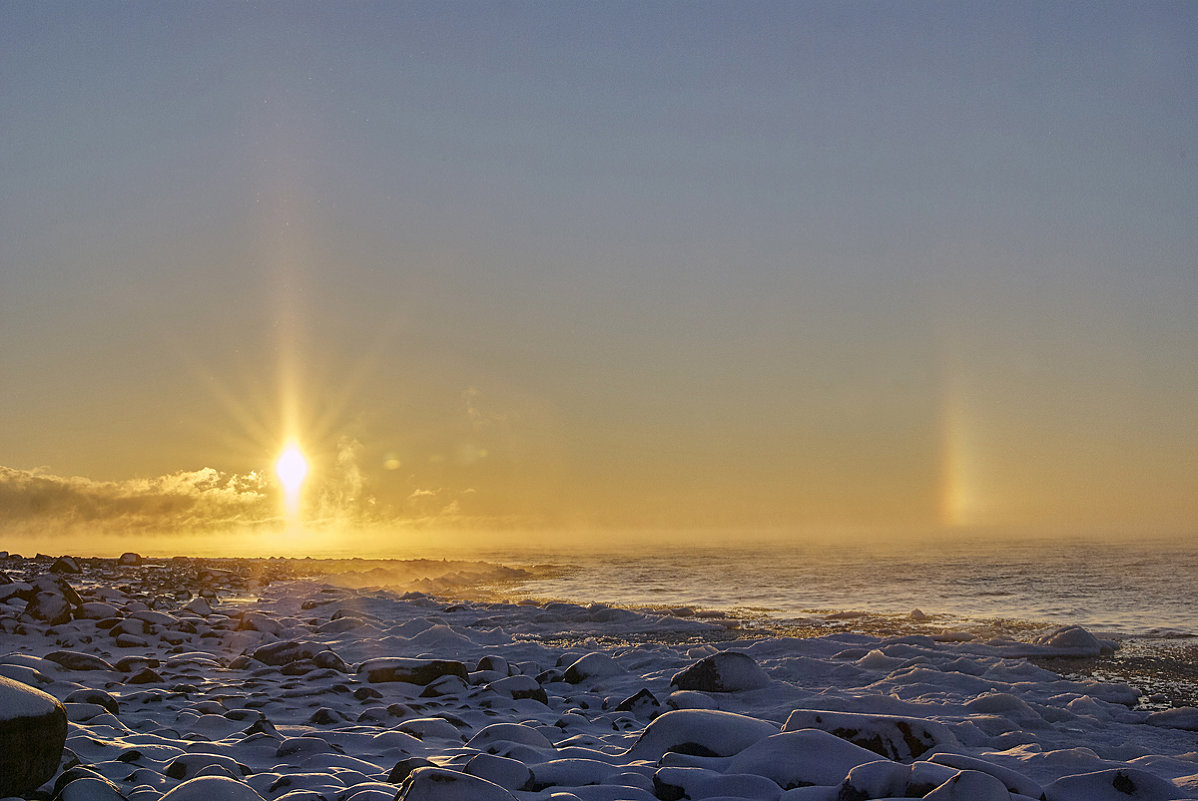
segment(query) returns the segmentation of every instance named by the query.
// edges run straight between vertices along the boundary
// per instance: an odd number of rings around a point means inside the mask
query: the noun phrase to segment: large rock
[[[792,712],[782,730],[788,732],[809,729],[819,729],[835,735],[889,759],[909,762],[935,749],[949,750],[960,744],[949,728],[942,723],[915,717],[896,716],[800,709]]]
[[[59,625],[69,622],[72,618],[72,608],[66,598],[59,594],[46,592],[39,592],[26,604],[25,613],[35,620],[47,623],[51,625]]]
[[[664,713],[649,724],[626,754],[634,759],[657,760],[668,751],[699,756],[731,756],[759,741],[778,732],[776,724],[748,716],[716,710],[680,709]]]
[[[323,650],[324,646],[313,643],[294,641],[281,641],[258,647],[251,655],[253,659],[271,666],[282,666],[303,659],[311,659]]]
[[[599,679],[626,674],[626,670],[608,655],[600,652],[593,652],[582,656],[566,668],[563,674],[564,681],[575,684],[594,679]]]
[[[444,676],[457,676],[464,681],[468,681],[468,674],[465,666],[461,661],[396,657],[383,657],[365,661],[359,667],[356,674],[363,680],[374,683],[385,682],[403,682],[421,685],[427,685]]]
[[[68,556],[64,556],[57,559],[50,568],[51,573],[68,574],[78,574],[82,572],[77,562],[73,557]]]
[[[1168,801],[1186,796],[1184,792],[1173,783],[1145,770],[1130,767],[1107,769],[1090,773],[1070,775],[1060,778],[1044,787],[1044,797],[1049,801],[1071,801],[1082,798],[1092,801],[1129,801],[1136,799],[1143,801]]]
[[[836,785],[856,767],[870,763],[880,761],[875,753],[829,733],[812,728],[799,731],[778,733],[755,742],[732,757],[725,767],[729,773],[760,775],[769,778],[784,789],[813,785]]]
[[[671,685],[681,690],[691,690],[707,692],[730,692],[759,689],[769,685],[770,679],[751,657],[746,654],[735,651],[725,651],[701,659],[674,675],[671,680]]]
[[[65,650],[60,650],[46,654],[45,659],[58,664],[67,669],[79,671],[106,670],[113,670],[114,666],[99,656],[77,651]]]
[[[118,560],[118,564],[122,566],[135,566],[140,565],[142,561],[142,557],[138,554],[134,552],[126,552],[121,555]]]
[[[64,706],[50,695],[0,675],[0,796],[14,796],[31,792],[53,776],[59,764],[67,735],[67,716]]]
[[[1052,649],[1058,653],[1050,655],[1065,657],[1091,657],[1113,652],[1114,648],[1112,642],[1100,640],[1080,626],[1072,625],[1056,629],[1041,635],[1034,640],[1034,644]]]
[[[178,785],[161,797],[160,801],[263,801],[262,797],[248,785],[225,776],[209,775],[187,780]]]
[[[396,801],[515,801],[515,797],[503,787],[479,777],[439,767],[425,767],[413,770],[404,780],[396,797]]]

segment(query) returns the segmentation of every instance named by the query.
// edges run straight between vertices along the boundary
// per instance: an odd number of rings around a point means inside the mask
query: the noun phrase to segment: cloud
[[[277,519],[276,501],[266,480],[258,474],[227,474],[208,467],[194,471],[182,471],[158,477],[107,482],[78,477],[59,477],[40,470],[22,470],[0,466],[0,522],[6,531],[26,532],[68,530],[84,527],[109,533],[124,530],[143,532],[209,531],[267,524]]]
[[[272,479],[257,473],[237,474],[205,468],[149,478],[107,481],[53,475],[43,469],[25,470],[0,466],[0,537],[45,538],[63,536],[85,541],[94,536],[127,538],[130,547],[145,538],[180,535],[235,535],[239,532],[281,533],[296,524],[283,514],[280,492]],[[307,534],[368,529],[395,532],[427,530],[487,530],[521,528],[536,521],[513,517],[482,517],[468,513],[468,499],[476,494],[473,488],[461,491],[442,488],[416,489],[393,504],[381,503],[372,492],[370,483],[359,468],[360,442],[347,438],[339,444],[334,468],[308,488],[308,503],[300,524]]]

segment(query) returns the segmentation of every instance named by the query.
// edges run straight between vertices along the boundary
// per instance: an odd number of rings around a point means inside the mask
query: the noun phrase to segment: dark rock
[[[913,717],[812,710],[794,710],[787,719],[782,731],[789,732],[805,729],[821,729],[889,759],[905,762],[910,762],[935,749],[947,751],[959,745],[954,733],[944,724],[936,721]]]
[[[122,566],[136,566],[142,564],[142,557],[138,554],[134,552],[125,552],[118,559],[118,564]]]
[[[429,767],[433,767],[434,763],[422,757],[408,757],[398,761],[388,775],[387,780],[389,783],[396,784],[400,783],[406,779],[412,771],[418,768]]]
[[[730,692],[759,689],[768,686],[770,682],[768,677],[751,657],[744,653],[733,651],[725,651],[703,658],[674,675],[671,680],[671,685],[683,690],[693,690],[707,692]]]
[[[82,776],[65,785],[58,797],[60,801],[126,801],[125,797],[114,783],[102,776],[94,775],[92,776]]]
[[[421,799],[431,799],[468,798],[472,801],[514,801],[514,796],[502,787],[484,779],[444,768],[434,767],[423,767],[413,770],[403,781],[395,801],[417,801]]]
[[[270,721],[264,717],[255,722],[244,730],[243,732],[247,737],[256,734],[264,734],[276,737],[280,736],[276,728]]]
[[[640,715],[650,714],[662,705],[648,688],[642,688],[638,692],[623,700],[615,707],[615,711],[625,711]]]
[[[216,754],[198,753],[187,753],[173,758],[165,767],[163,774],[169,778],[185,780],[196,777],[203,770],[216,766],[233,776],[244,776],[253,773],[250,768],[230,757]]]
[[[26,604],[25,613],[34,619],[54,625],[59,625],[69,622],[72,617],[72,608],[66,598],[57,593],[39,592]]]
[[[86,703],[99,705],[114,715],[119,714],[119,705],[116,699],[110,694],[102,690],[86,688],[76,690],[67,695],[64,700],[65,703]]]
[[[371,687],[362,686],[353,691],[353,697],[357,700],[362,701],[382,698],[382,693]]]
[[[599,679],[626,673],[626,670],[607,654],[598,652],[583,655],[567,667],[563,673],[563,680],[572,684],[578,684],[590,679]]]
[[[369,659],[359,667],[357,673],[359,677],[371,683],[392,682],[404,682],[421,685],[427,685],[444,676],[457,676],[464,683],[468,681],[468,674],[464,665],[461,661],[396,657]]]
[[[476,671],[497,671],[511,676],[512,672],[509,663],[504,657],[495,655],[482,656],[477,664]]]
[[[67,669],[80,671],[103,670],[113,670],[114,666],[100,657],[86,653],[75,651],[61,650],[48,653],[44,658],[58,664]]]
[[[327,649],[321,651],[314,656],[312,660],[317,667],[327,669],[331,669],[343,673],[352,673],[352,667],[333,651]]]
[[[137,669],[143,667],[158,668],[161,663],[159,659],[153,657],[137,655],[138,656],[127,656],[122,658],[115,664],[115,668],[119,671],[124,672],[132,672]]]
[[[283,675],[292,676],[304,675],[317,668],[311,660],[302,659],[290,662],[282,666],[280,671]]]
[[[265,664],[278,667],[300,660],[311,660],[323,649],[320,645],[312,643],[293,641],[280,641],[259,647],[251,653],[252,658]]]
[[[308,720],[308,723],[326,725],[346,722],[347,718],[342,714],[334,710],[327,707],[321,707],[315,711]]]
[[[67,716],[64,706],[50,695],[0,675],[0,796],[14,796],[31,792],[53,776],[58,767],[65,743],[67,731]]]
[[[446,675],[428,684],[419,697],[432,698],[448,695],[457,695],[466,693],[469,689],[465,681],[454,675]]]
[[[128,679],[126,683],[135,684],[161,683],[164,679],[157,672],[150,668],[145,668]]]
[[[75,559],[69,556],[64,556],[59,558],[51,565],[50,570],[52,573],[63,574],[80,574],[82,571]]]
[[[53,786],[52,795],[57,798],[61,793],[64,787],[77,779],[84,778],[98,778],[103,776],[99,771],[89,766],[80,765],[64,770],[57,778]]]

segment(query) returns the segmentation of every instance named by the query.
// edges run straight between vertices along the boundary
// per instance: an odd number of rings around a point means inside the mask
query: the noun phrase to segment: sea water
[[[604,552],[539,553],[529,579],[508,591],[527,596],[631,606],[686,606],[748,614],[782,624],[818,613],[853,610],[890,615],[907,614],[915,609],[950,621],[1007,620],[1082,625],[1095,631],[1134,636],[1170,637],[1198,635],[1198,537],[1144,538],[972,537],[856,542],[787,540],[747,545],[732,542],[694,547],[679,544],[627,546]],[[528,553],[505,551],[479,555],[506,564],[531,564]]]

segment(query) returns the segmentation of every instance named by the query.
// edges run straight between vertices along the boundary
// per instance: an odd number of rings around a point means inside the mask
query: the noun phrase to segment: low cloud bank
[[[38,470],[22,470],[0,466],[0,523],[6,532],[26,533],[69,531],[83,527],[105,533],[128,531],[141,533],[178,532],[201,532],[264,525],[278,521],[277,501],[267,481],[259,474],[226,474],[211,468],[178,472],[154,478],[108,482],[79,477],[60,477]]]

